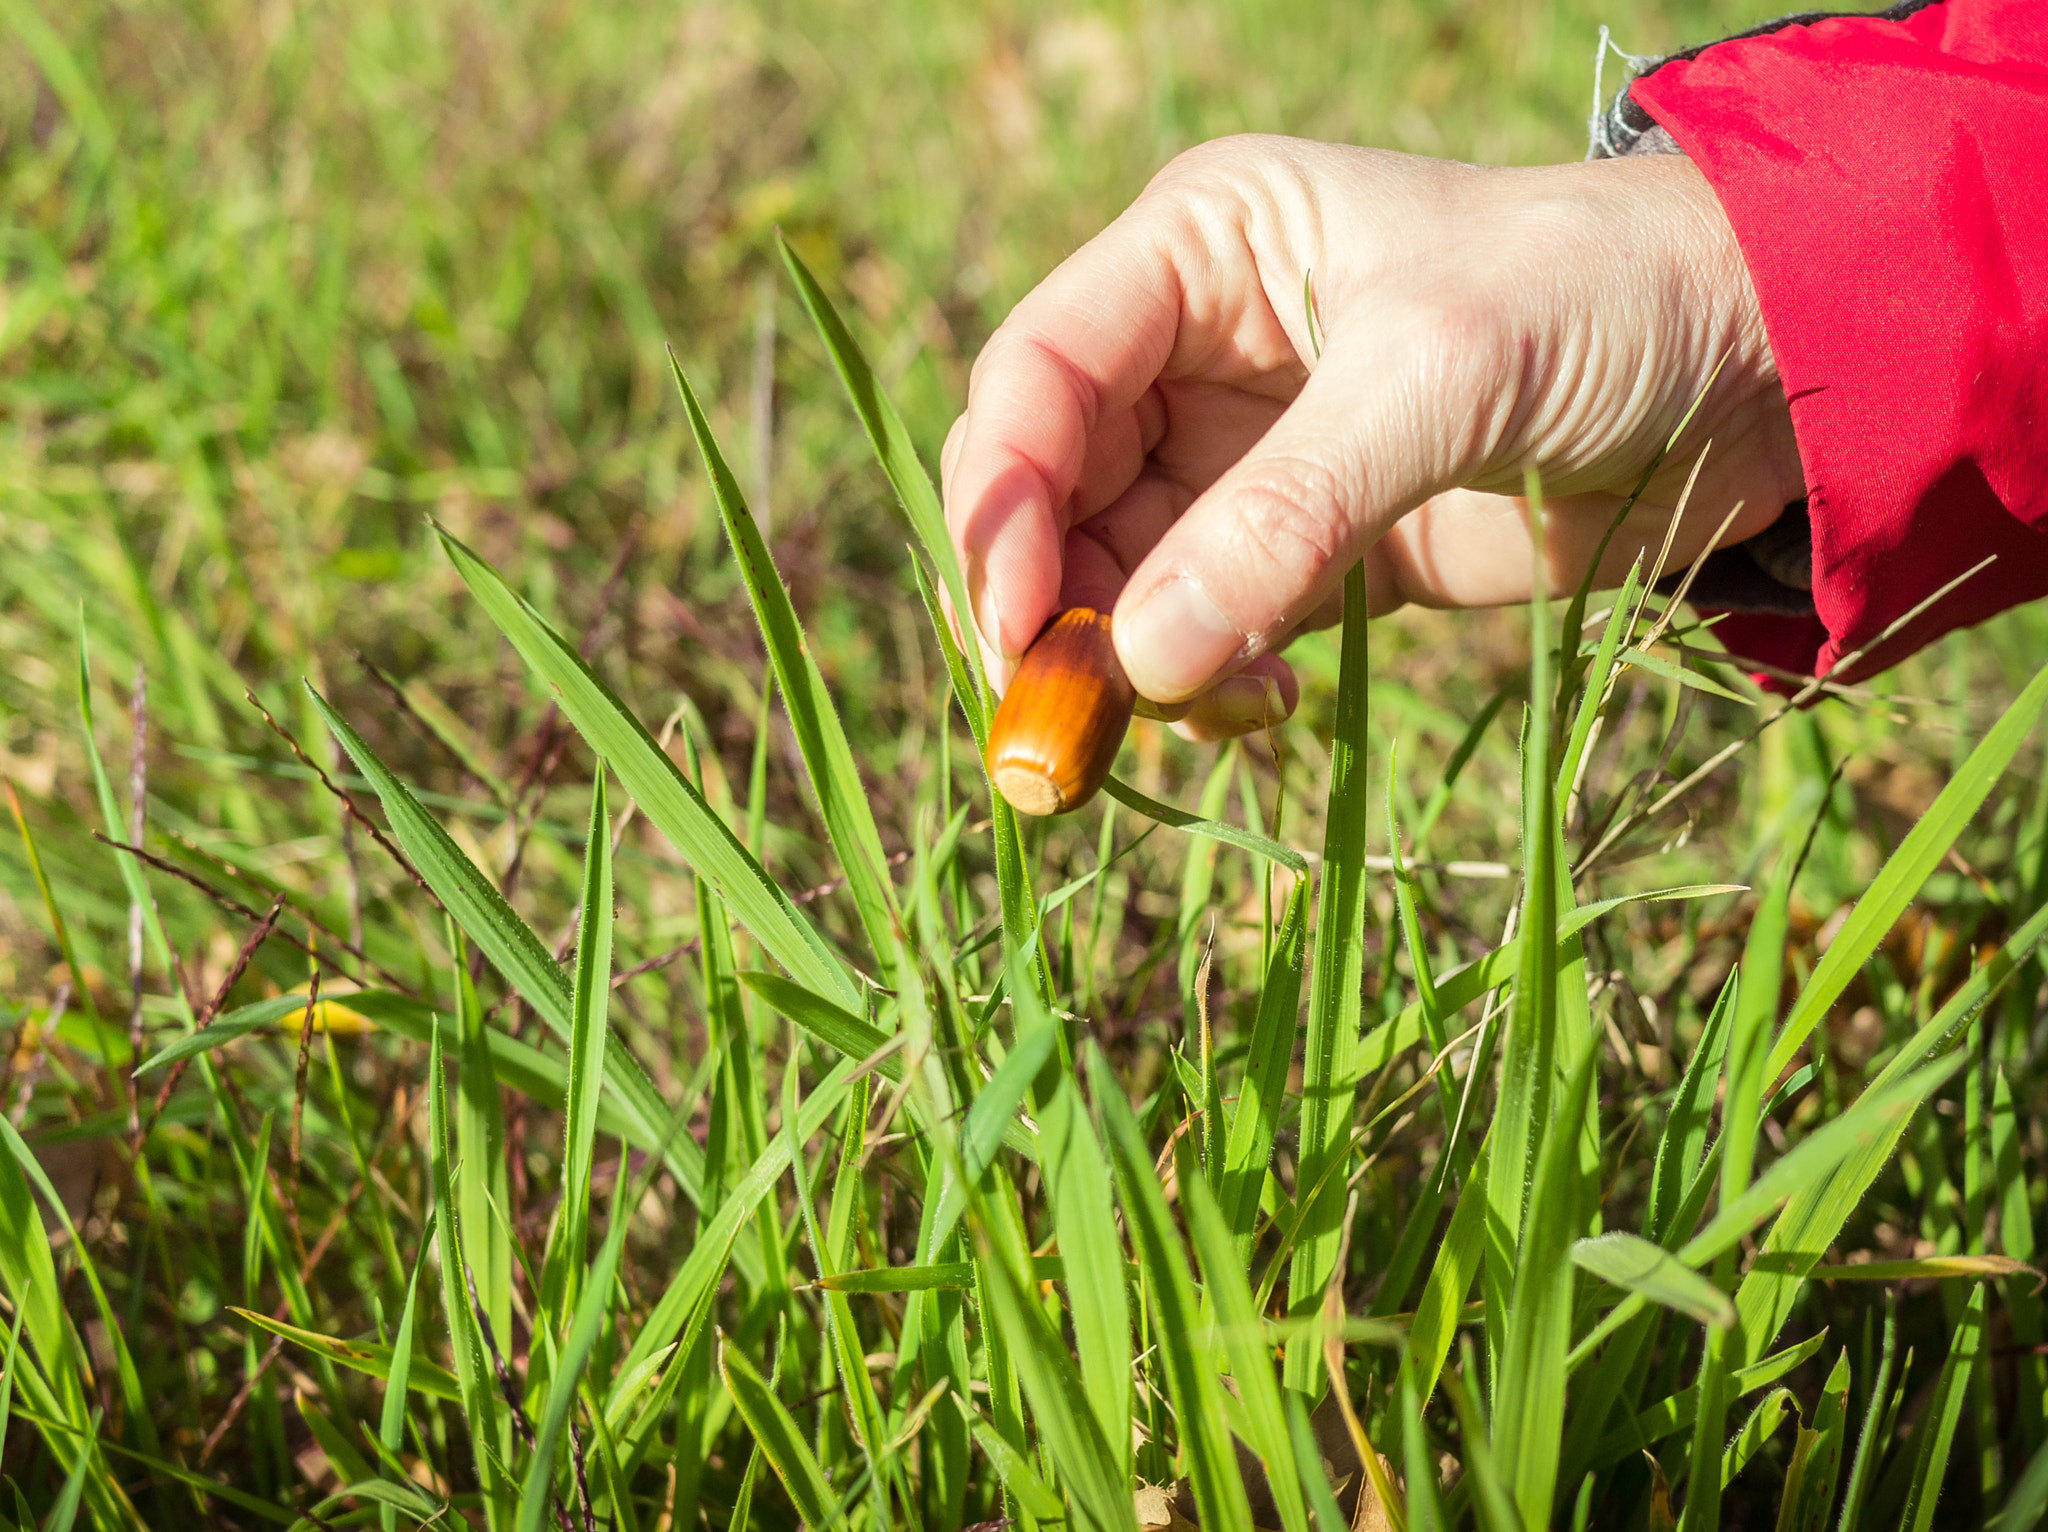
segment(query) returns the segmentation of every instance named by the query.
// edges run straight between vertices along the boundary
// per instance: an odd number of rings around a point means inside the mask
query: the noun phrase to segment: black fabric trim
[[[1803,498],[1788,505],[1778,521],[1752,539],[1711,553],[1696,566],[1686,599],[1697,608],[1719,612],[1804,617],[1817,616],[1810,589],[1811,533],[1807,503]],[[1667,596],[1674,595],[1686,576],[1682,570],[1662,577],[1654,588]],[[1791,583],[1804,575],[1809,585]]]
[[[1807,11],[1787,15],[1721,39],[1692,46],[1669,55],[1651,59],[1632,78],[1643,78],[1670,62],[1692,59],[1721,43],[1759,38],[1793,26],[1804,26],[1831,19],[1865,19],[1899,21],[1944,0],[1902,0],[1879,11]],[[1614,128],[1622,130],[1630,140],[1658,126],[1648,113],[1633,100],[1625,84],[1607,113]]]

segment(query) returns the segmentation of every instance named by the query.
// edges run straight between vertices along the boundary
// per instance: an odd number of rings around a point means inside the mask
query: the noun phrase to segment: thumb
[[[1471,429],[1483,368],[1460,380],[1469,363],[1440,367],[1419,360],[1419,348],[1384,333],[1326,352],[1295,401],[1254,448],[1193,502],[1132,574],[1116,606],[1113,631],[1118,654],[1137,692],[1159,703],[1188,699],[1282,642],[1340,587],[1344,571],[1407,512],[1466,472],[1484,432]]]

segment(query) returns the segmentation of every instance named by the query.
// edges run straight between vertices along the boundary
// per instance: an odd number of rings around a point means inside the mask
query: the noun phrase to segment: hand
[[[1485,168],[1269,136],[1209,143],[1174,160],[1127,211],[1023,300],[984,348],[942,459],[947,515],[998,685],[1055,609],[1082,604],[1113,611],[1116,649],[1140,696],[1187,706],[1182,732],[1209,739],[1260,728],[1293,710],[1296,682],[1277,652],[1296,632],[1337,619],[1344,570],[1363,556],[1374,616],[1405,603],[1472,608],[1527,600],[1534,570],[1523,470],[1541,473],[1548,588],[1575,588],[1620,506],[1704,389],[1702,407],[1603,557],[1598,579],[1614,584],[1639,555],[1654,561],[1695,457],[1713,443],[1673,544],[1673,568],[1695,560],[1739,501],[1723,544],[1755,535],[1805,492],[1788,410],[1747,273],[1727,222],[1700,171],[1676,155],[1532,168]],[[1321,350],[1311,344],[1304,282],[1312,283]]]

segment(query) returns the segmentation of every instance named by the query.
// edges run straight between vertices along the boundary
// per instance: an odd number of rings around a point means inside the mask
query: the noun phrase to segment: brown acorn
[[[1066,813],[1083,806],[1105,782],[1131,718],[1136,698],[1114,649],[1109,615],[1078,606],[1059,613],[1030,645],[997,708],[988,738],[987,765],[992,782],[1018,812],[1038,816]]]

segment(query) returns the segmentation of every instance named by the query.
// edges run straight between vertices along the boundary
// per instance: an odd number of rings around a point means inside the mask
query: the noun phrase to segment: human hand
[[[1597,578],[1614,584],[1639,555],[1654,560],[1700,446],[1713,444],[1673,543],[1674,568],[1697,559],[1738,501],[1724,544],[1756,535],[1805,492],[1788,409],[1741,254],[1710,187],[1688,159],[1656,156],[1534,168],[1486,168],[1285,138],[1245,137],[1211,142],[1174,160],[1124,214],[1021,302],[983,350],[942,459],[947,516],[998,685],[1054,611],[1079,604],[1113,612],[1116,651],[1141,698],[1187,706],[1181,732],[1209,739],[1255,730],[1292,712],[1297,686],[1278,650],[1297,632],[1337,619],[1344,569],[1365,558],[1369,609],[1377,617],[1405,603],[1472,608],[1528,600],[1534,559],[1522,478],[1533,467],[1544,482],[1546,583],[1575,587],[1625,499],[1705,389],[1699,411],[1606,550]],[[1304,282],[1312,281],[1321,352],[1311,345]]]

